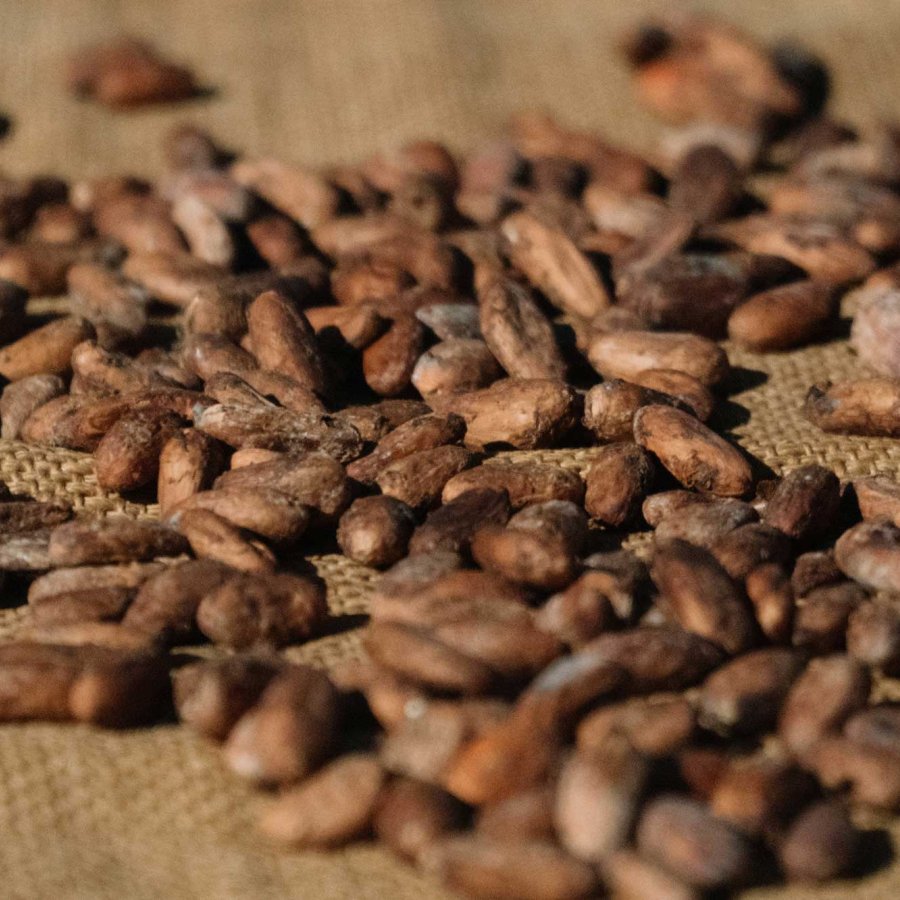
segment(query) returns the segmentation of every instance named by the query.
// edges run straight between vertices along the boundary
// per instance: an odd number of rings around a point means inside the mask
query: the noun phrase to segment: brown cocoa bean
[[[160,453],[169,439],[178,433],[184,423],[182,418],[171,410],[150,407],[123,413],[109,428],[98,443],[94,452],[94,460],[98,484],[107,491],[126,491],[142,487],[158,477]]]
[[[696,683],[721,662],[722,652],[717,646],[693,633],[671,626],[643,627],[601,635],[582,649],[578,655],[584,659],[616,665],[626,673],[626,686],[634,693],[644,693],[663,690],[677,690]]]
[[[412,510],[404,503],[389,496],[359,497],[342,516],[338,525],[337,540],[344,554],[355,561],[377,568],[383,568],[391,565],[405,556],[415,522]]]
[[[0,394],[0,435],[3,439],[14,440],[20,437],[22,427],[32,413],[42,406],[65,392],[65,383],[56,375],[33,375],[22,378],[7,385]]]
[[[853,486],[861,513],[864,519],[872,521],[886,521],[897,526],[900,521],[900,486],[892,479],[886,476],[872,476],[853,480]],[[0,398],[0,410],[4,401]]]
[[[318,630],[327,616],[324,587],[315,579],[283,573],[272,575],[239,576],[227,580],[203,596],[197,609],[197,623],[201,632],[216,644],[239,650],[255,648],[276,648],[305,640]]]
[[[844,575],[838,567],[831,551],[818,551],[800,555],[797,559],[791,578],[791,583],[796,596],[801,597],[820,587],[839,582],[844,580]]]
[[[799,603],[795,612],[792,641],[795,646],[805,648],[816,654],[830,653],[844,648],[847,623],[851,614],[866,598],[866,593],[859,585],[847,581],[833,585],[819,588],[811,592]]]
[[[545,590],[558,590],[565,587],[573,581],[577,574],[577,563],[573,550],[555,535],[494,525],[484,527],[473,536],[470,552],[481,567],[498,574],[514,583]]]
[[[142,41],[127,37],[81,48],[70,57],[67,68],[67,82],[70,90],[78,95],[89,97],[104,105],[114,108],[131,107],[155,103],[185,100],[195,95],[199,89],[192,72],[163,58],[154,47]]]
[[[624,849],[613,854],[603,863],[603,878],[616,900],[697,900],[698,895],[691,887],[680,881],[665,869],[648,860],[631,850]]]
[[[224,564],[208,559],[189,561],[154,572],[141,583],[123,618],[123,625],[152,637],[162,644],[186,643],[197,634],[195,622],[197,609],[203,597],[234,576],[235,572]]]
[[[42,529],[36,531],[8,534],[0,534],[0,573],[11,571],[25,571],[38,572],[48,570],[51,566],[49,555],[49,531]]]
[[[352,754],[335,761],[297,787],[283,794],[266,811],[260,823],[262,831],[272,839],[297,846],[328,847],[341,845],[365,832],[371,825],[384,781],[384,773],[375,758],[361,754]]]
[[[480,323],[480,311],[477,304],[466,302],[449,302],[432,304],[417,309],[415,314],[417,319],[435,334],[440,341],[475,339],[483,338]]]
[[[693,417],[671,407],[652,405],[639,410],[634,419],[635,437],[638,443],[656,455],[664,466],[685,486],[721,496],[742,496],[749,492],[752,482],[752,475],[749,464],[740,452]]]
[[[660,541],[678,538],[706,549],[712,549],[718,542],[742,527],[755,522],[758,517],[756,511],[750,504],[730,498],[709,497],[706,502],[696,502],[680,495],[675,491],[649,497],[643,506],[655,521],[655,540]],[[657,519],[660,512],[665,513]]]
[[[265,688],[285,668],[278,660],[265,657],[233,656],[221,659],[197,661],[178,669],[173,675],[173,694],[179,720],[205,736],[217,741],[224,741],[237,721],[256,704]]]
[[[559,442],[574,425],[579,413],[575,392],[563,382],[537,379],[503,379],[484,389],[461,394],[436,397],[430,401],[435,411],[441,414],[455,413],[466,421],[465,444],[475,449],[497,445],[505,445],[517,449],[533,449],[550,446]]]
[[[186,551],[186,543],[183,537],[173,530],[156,522],[131,519],[123,516],[110,516],[103,519],[80,519],[60,525],[52,532],[49,549],[51,562],[56,566],[73,566],[149,560],[157,557],[176,556]]]
[[[638,822],[636,839],[638,850],[690,884],[705,889],[736,885],[749,875],[752,859],[751,846],[735,828],[713,815],[701,804],[689,798],[670,794],[656,798],[646,806]]]
[[[496,678],[488,666],[434,638],[422,629],[400,623],[376,622],[368,627],[365,642],[366,649],[376,662],[403,678],[432,689],[470,695],[483,693]]]
[[[217,478],[213,489],[237,489],[246,490],[267,489],[284,493],[297,503],[315,509],[322,519],[333,522],[350,503],[351,493],[348,480],[342,466],[332,458],[321,453],[305,453],[301,454],[286,454],[270,461],[251,464],[227,472]]]
[[[529,281],[546,295],[561,311],[590,318],[610,305],[609,297],[596,271],[564,233],[549,227],[528,212],[516,213],[504,220],[501,227],[513,265],[525,274]]]
[[[612,741],[605,746],[602,754],[592,753],[581,748],[565,762],[560,772],[556,790],[554,820],[561,844],[571,855],[588,862],[599,862],[625,844],[638,812],[639,801],[648,773],[648,763],[635,753],[626,741]]]
[[[893,285],[860,288],[860,301],[856,310],[851,331],[851,344],[865,363],[884,376],[897,377],[900,373],[894,342],[897,327],[898,299],[900,295]]]
[[[30,332],[18,340],[0,348],[0,374],[11,381],[34,375],[64,375],[70,370],[72,351],[81,342],[95,337],[94,327],[85,319],[75,316],[57,319]]]
[[[419,451],[433,449],[442,445],[455,443],[461,439],[465,429],[464,421],[457,415],[442,416],[425,414],[401,423],[387,434],[370,454],[350,463],[347,468],[347,474],[354,479],[364,482],[372,482],[386,468],[394,462]]]
[[[315,228],[333,217],[337,209],[339,199],[337,191],[322,178],[309,170],[281,162],[272,158],[250,159],[237,160],[230,168],[229,173],[238,183],[260,195],[277,209],[307,228]]]
[[[846,531],[835,543],[835,562],[846,575],[863,585],[877,590],[896,591],[900,586],[900,528],[885,522],[865,522]]]
[[[550,597],[536,614],[535,621],[538,627],[555,635],[570,647],[580,647],[605,630],[615,619],[611,597],[616,597],[624,591],[621,581],[612,573],[601,571],[586,571],[564,590]]]
[[[259,487],[252,490],[236,488],[203,491],[191,495],[171,510],[173,516],[183,511],[194,510],[207,510],[230,522],[233,526],[253,533],[273,542],[292,542],[305,532],[310,520],[310,509],[279,491]]]
[[[766,523],[782,531],[790,537],[802,541],[819,536],[826,530],[837,514],[840,501],[840,483],[832,471],[816,465],[808,465],[794,470],[779,481],[773,493],[769,498],[762,518]]]
[[[757,214],[719,224],[709,230],[716,239],[727,241],[752,253],[779,256],[804,269],[813,280],[836,285],[860,280],[871,274],[875,266],[874,260],[869,252],[848,236],[842,227],[822,219],[802,220],[782,218],[769,214]]]
[[[900,709],[895,705],[871,706],[854,714],[844,723],[843,734],[850,739],[869,746],[897,750],[900,733]]]
[[[358,433],[351,425],[335,416],[316,413],[300,413],[272,406],[252,406],[220,403],[201,410],[195,418],[195,427],[235,448],[258,447],[289,453],[309,451],[322,451],[342,463],[359,457],[363,444]]]
[[[585,508],[590,516],[609,526],[619,527],[635,517],[652,482],[654,474],[653,465],[649,456],[642,448],[630,443],[617,443],[603,448],[592,460],[591,466],[584,475],[586,485]]]
[[[417,860],[432,846],[448,834],[461,828],[464,822],[464,807],[450,795],[439,788],[413,779],[401,778],[391,782],[382,791],[373,822],[374,831],[379,840],[395,853],[406,859]]]
[[[724,336],[729,317],[751,288],[751,279],[745,259],[736,254],[693,254],[682,253],[669,255],[652,265],[642,263],[637,273],[632,266],[617,279],[617,294],[624,307],[633,311],[646,323],[655,328],[688,331],[714,338]]]
[[[870,680],[868,673],[857,661],[847,656],[837,655],[813,660],[796,680],[787,696],[780,716],[778,730],[783,741],[795,754],[802,755],[828,734],[836,732],[847,718],[866,703],[869,694]]]
[[[0,500],[0,534],[14,534],[48,529],[65,522],[72,517],[72,508],[66,503],[59,501],[38,502],[29,500],[16,500],[4,501]]]
[[[511,280],[498,278],[479,287],[480,330],[488,347],[507,374],[515,378],[562,379],[565,375],[566,366],[557,344],[553,328],[524,287]]]
[[[170,519],[171,524],[186,538],[191,548],[198,557],[216,560],[241,572],[264,573],[273,571],[278,563],[270,549],[260,542],[252,540],[226,519],[206,509],[195,508],[177,511]]]
[[[858,743],[846,737],[833,736],[824,738],[814,745],[806,755],[804,763],[819,779],[826,788],[833,789],[848,787],[852,802],[895,812],[900,806],[900,755],[894,750],[887,750]]]
[[[776,722],[784,700],[803,663],[800,655],[788,649],[765,648],[747,653],[727,663],[707,678],[701,688],[698,707],[698,720],[703,727],[724,735],[753,734],[767,731]]]
[[[375,480],[384,494],[403,502],[414,509],[431,507],[438,503],[445,485],[452,477],[475,462],[475,455],[462,447],[447,445],[418,451],[401,457],[380,471]]]
[[[852,823],[843,805],[834,801],[821,801],[806,808],[794,820],[779,847],[779,859],[786,876],[790,881],[809,882],[824,882],[845,874],[852,866],[855,860],[861,836]]]
[[[151,655],[87,646],[58,646],[24,642],[6,644],[0,651],[0,715],[5,721],[28,720],[75,720],[110,727],[124,727],[148,722],[161,711],[167,690],[167,675],[159,660]]]
[[[477,833],[486,837],[499,840],[552,839],[555,835],[553,819],[554,792],[552,786],[537,786],[481,808],[477,816],[475,827]]]
[[[814,779],[790,762],[762,756],[754,756],[734,761],[726,767],[716,782],[709,800],[710,809],[714,815],[752,836],[777,837],[783,832],[787,821],[799,806],[811,798],[815,788]]]
[[[792,630],[794,610],[794,594],[789,577],[779,564],[764,562],[747,573],[745,579],[745,590],[754,610],[757,622],[763,634],[773,643],[785,643],[789,641]],[[736,577],[732,571],[732,577]]]
[[[815,281],[801,281],[769,289],[748,299],[732,312],[728,320],[728,336],[739,346],[757,352],[782,351],[807,344],[820,335],[835,315],[836,309],[833,290],[828,285]]]
[[[575,900],[589,895],[596,889],[596,878],[590,865],[573,858],[549,841],[515,841],[493,840],[475,836],[459,836],[440,842],[427,853],[424,862],[425,869],[434,874],[451,888],[478,897],[519,898],[523,900]]]
[[[746,602],[735,584],[710,553],[680,540],[674,540],[656,546],[651,571],[651,575],[661,594],[666,607],[683,627],[717,644],[731,655],[746,650],[755,639],[756,628]]]
[[[804,413],[807,419],[825,432],[847,434],[893,437],[900,435],[900,380],[882,377],[873,377],[846,381],[835,384],[812,385],[804,403]]]
[[[618,378],[639,383],[642,374],[647,370],[673,370],[690,375],[706,386],[714,385],[723,379],[728,371],[728,361],[724,351],[713,342],[700,336],[686,333],[657,333],[648,331],[627,330],[597,334],[590,343],[586,354],[594,368],[607,379]]]
[[[714,540],[709,549],[732,578],[739,580],[747,578],[752,571],[761,566],[787,563],[791,552],[789,539],[779,530],[763,523],[750,523],[738,527]],[[786,574],[784,582],[788,582]]]
[[[320,394],[329,392],[325,369],[312,327],[301,311],[297,309],[283,296],[275,291],[266,291],[258,296],[247,308],[248,333],[253,353],[261,367],[291,378],[298,384]]]
[[[508,494],[502,489],[482,488],[463,492],[429,513],[424,523],[416,528],[409,542],[410,555],[440,551],[467,552],[472,537],[479,528],[486,524],[505,525],[511,513]]]
[[[419,357],[413,369],[410,381],[423,397],[427,397],[438,394],[471,391],[486,387],[498,379],[501,372],[496,360],[485,342],[477,339],[454,339],[439,343],[426,351]]]
[[[382,745],[381,760],[386,769],[430,783],[439,782],[448,766],[464,744],[508,715],[508,705],[501,701],[468,699],[456,702],[429,699],[419,694],[417,704],[404,706],[398,721],[394,722]]]
[[[579,504],[583,501],[586,486],[576,472],[553,465],[534,463],[521,463],[493,460],[488,464],[480,465],[460,473],[448,481],[443,492],[443,503],[448,504],[465,492],[478,489],[506,490],[513,508],[554,500],[570,501]]]
[[[307,777],[329,755],[336,740],[339,716],[339,695],[327,675],[308,666],[290,666],[271,681],[256,704],[240,718],[232,729],[224,746],[225,763],[238,775],[259,785],[275,785],[295,782]]]
[[[184,429],[168,439],[160,451],[157,495],[161,514],[165,516],[182,502],[209,487],[224,467],[224,455],[219,444],[207,435],[194,429]]]
[[[888,600],[873,600],[861,604],[850,614],[847,631],[847,649],[849,654],[866,665],[879,669],[885,674],[891,676],[900,672],[900,607]]]
[[[590,430],[602,441],[625,441],[633,439],[633,421],[635,413],[642,407],[651,404],[669,404],[683,408],[687,408],[678,399],[651,389],[619,379],[612,379],[595,386],[588,391],[584,400],[585,407],[584,424]]]
[[[638,385],[677,399],[702,422],[706,422],[712,414],[716,402],[709,389],[698,379],[688,373],[670,369],[646,369],[635,374],[633,380]]]
[[[577,744],[581,751],[603,753],[610,742],[624,739],[637,753],[653,758],[671,755],[686,746],[693,736],[696,728],[696,715],[691,705],[682,696],[662,694],[643,698],[636,698],[604,706],[586,716],[579,725],[577,731]]]

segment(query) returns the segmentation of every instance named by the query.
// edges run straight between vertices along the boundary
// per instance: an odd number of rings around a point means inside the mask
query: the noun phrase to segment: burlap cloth
[[[3,4],[0,19],[0,79],[3,107],[17,118],[17,134],[0,149],[0,167],[13,173],[56,172],[72,177],[118,170],[152,174],[160,169],[159,132],[173,121],[191,117],[249,152],[268,152],[310,162],[350,159],[416,135],[433,134],[463,148],[494,130],[507,114],[524,105],[549,107],[575,125],[595,127],[637,146],[650,146],[657,127],[632,105],[625,73],[610,48],[614,36],[654,3],[607,0],[330,0],[252,3],[248,0],[60,1]],[[254,839],[252,821],[259,797],[221,767],[215,748],[174,726],[124,734],[49,725],[0,726],[0,897],[7,898],[341,898],[441,898],[447,894],[378,850],[363,845],[332,854],[274,852]],[[879,472],[898,474],[900,442],[823,436],[800,416],[801,401],[811,382],[853,374],[858,363],[841,338],[787,355],[751,355],[728,348],[736,370],[719,424],[775,473],[812,461],[831,466],[842,478]],[[698,5],[719,10],[763,36],[801,35],[834,66],[836,111],[856,121],[894,113],[900,80],[900,3],[895,0],[722,0]],[[118,117],[70,99],[61,91],[58,63],[67,48],[123,30],[144,34],[193,63],[219,95],[184,108],[151,110]],[[152,516],[155,510],[98,491],[89,456],[0,441],[0,481],[40,498],[65,497],[88,515],[115,511]],[[331,608],[350,626],[359,621],[373,573],[334,555],[316,561],[328,583]],[[900,864],[861,880],[818,889],[756,890],[754,896],[895,898],[900,895]],[[358,634],[349,629],[292,651],[293,657],[326,666],[359,650]],[[14,636],[26,619],[22,610],[0,609],[0,638]],[[538,454],[566,466],[582,467],[591,451],[557,451]]]

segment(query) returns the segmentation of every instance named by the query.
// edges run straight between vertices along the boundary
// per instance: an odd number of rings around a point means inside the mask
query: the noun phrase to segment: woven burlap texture
[[[508,114],[523,106],[547,106],[575,125],[599,128],[619,140],[650,148],[657,127],[633,106],[626,75],[610,47],[616,35],[645,11],[671,5],[661,0],[356,0],[154,0],[98,0],[89,4],[44,0],[5,5],[0,40],[0,79],[11,88],[3,100],[18,122],[16,137],[0,148],[0,166],[15,173],[56,172],[72,177],[127,170],[153,175],[160,171],[159,135],[164,128],[189,116],[239,148],[317,163],[357,157],[423,133],[465,148],[495,131]],[[331,854],[274,852],[254,838],[253,819],[261,797],[223,769],[215,748],[174,725],[121,734],[83,728],[36,724],[0,727],[0,897],[158,900],[444,898],[446,892],[375,848],[362,845]],[[824,436],[799,414],[809,384],[858,372],[857,360],[842,339],[783,355],[750,355],[728,348],[736,372],[718,423],[760,462],[760,474],[818,461],[845,478],[880,472],[898,475],[900,444],[887,440]],[[697,5],[720,12],[763,36],[800,35],[834,67],[837,111],[857,121],[894,113],[900,58],[892,36],[900,32],[900,4],[890,0],[807,2],[803,0],[710,0]],[[222,90],[207,102],[116,117],[67,98],[60,87],[59,60],[73,46],[125,30],[140,33],[195,65],[204,79]],[[83,514],[153,516],[156,509],[102,493],[97,486],[89,456],[0,440],[0,480],[33,497],[67,499]],[[331,554],[313,560],[328,584],[330,607],[344,626],[358,625],[374,573]],[[820,888],[758,889],[751,895],[802,898],[891,898],[900,896],[900,868],[895,864],[861,881]],[[326,667],[359,652],[359,633],[351,627],[290,651],[289,656]],[[581,470],[590,461],[591,451],[545,451],[529,455]],[[14,637],[27,622],[27,611],[0,610],[0,639]],[[39,312],[59,311],[52,302]]]

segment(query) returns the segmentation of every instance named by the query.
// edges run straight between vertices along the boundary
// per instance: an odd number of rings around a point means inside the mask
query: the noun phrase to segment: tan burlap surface
[[[505,116],[523,105],[545,105],[576,125],[595,127],[638,146],[651,146],[656,126],[632,106],[625,74],[610,48],[614,37],[643,11],[666,4],[609,0],[322,0],[255,2],[247,0],[49,0],[2,4],[0,15],[0,75],[4,107],[18,119],[16,137],[0,148],[0,167],[13,173],[56,172],[72,177],[111,171],[158,172],[158,133],[175,120],[195,118],[238,147],[313,162],[349,159],[415,135],[431,133],[461,148],[494,131]],[[224,770],[214,748],[174,725],[125,734],[49,725],[0,726],[0,898],[161,898],[211,900],[222,898],[441,898],[445,893],[380,851],[363,846],[332,854],[274,852],[254,839],[252,821],[259,797]],[[720,421],[743,447],[776,473],[813,460],[832,467],[842,478],[900,469],[900,442],[823,436],[800,416],[801,402],[810,383],[853,373],[858,366],[845,341],[835,341],[786,355],[751,355],[728,348],[736,371]],[[835,71],[837,111],[857,121],[894,113],[900,80],[900,3],[895,0],[722,0],[697,5],[719,10],[765,37],[798,34],[826,56]],[[176,55],[189,59],[219,94],[206,102],[115,117],[67,98],[61,89],[58,65],[67,48],[124,30],[145,34]],[[99,492],[88,456],[0,441],[0,481],[35,497],[68,499],[87,516],[116,512],[153,516],[155,509]],[[359,651],[358,625],[374,573],[337,556],[322,556],[315,561],[328,583],[330,605],[340,620],[335,633],[289,652],[292,657],[325,666]],[[900,867],[896,864],[863,880],[819,889],[757,890],[753,896],[894,898],[900,895]],[[27,619],[22,609],[0,609],[0,640],[14,636]],[[590,451],[546,451],[537,455],[577,469],[590,458]]]

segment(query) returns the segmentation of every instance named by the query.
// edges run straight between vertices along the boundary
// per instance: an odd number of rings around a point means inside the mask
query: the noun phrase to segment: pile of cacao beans
[[[53,177],[0,179],[0,416],[3,439],[92,453],[99,488],[158,508],[158,518],[94,517],[64,502],[0,493],[0,579],[6,603],[28,604],[17,639],[0,644],[0,721],[44,720],[129,728],[177,719],[218,745],[232,773],[261,788],[261,833],[291,847],[326,848],[372,838],[452,888],[473,896],[554,900],[608,894],[626,900],[681,900],[758,884],[854,877],[872,866],[879,832],[900,804],[900,483],[881,475],[846,483],[818,464],[767,477],[717,423],[732,382],[727,348],[778,353],[842,335],[841,302],[851,294],[859,379],[812,385],[802,415],[826,432],[900,437],[900,126],[881,124],[861,132],[827,115],[828,70],[799,44],[766,47],[721,21],[678,14],[640,27],[621,44],[639,96],[668,126],[650,159],[533,111],[514,116],[505,134],[462,156],[429,139],[321,172],[277,159],[239,156],[190,124],[166,134],[167,172],[154,183],[121,175],[69,183]],[[182,98],[197,91],[189,70],[157,60],[150,47],[126,41],[87,50],[70,68],[72,88],[115,107]],[[292,662],[280,651],[341,629],[312,558],[334,551],[381,573],[374,585],[359,654],[329,671]]]

